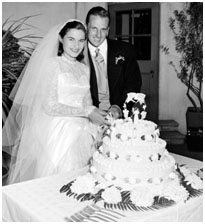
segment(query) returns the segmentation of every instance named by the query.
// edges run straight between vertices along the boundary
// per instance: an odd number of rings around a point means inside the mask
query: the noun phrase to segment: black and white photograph
[[[2,8],[2,217],[1,222],[203,222],[203,2],[138,2],[134,1],[100,2],[56,2],[2,1]]]

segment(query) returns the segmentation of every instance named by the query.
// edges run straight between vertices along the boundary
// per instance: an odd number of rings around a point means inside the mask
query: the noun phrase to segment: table
[[[46,222],[65,222],[65,218],[70,216],[92,202],[88,201],[84,202],[80,202],[63,194],[59,193],[59,189],[73,178],[88,171],[88,167],[83,168],[83,169],[73,172],[41,178],[2,187],[2,217],[3,221],[9,221]],[[132,221],[153,221],[167,221],[203,221],[203,197],[201,196],[189,200],[185,203],[171,206],[171,207],[156,211],[136,212],[130,211],[125,213],[126,217],[120,219],[119,222]],[[203,167],[203,162],[174,154],[172,154],[179,164],[185,164],[190,170],[195,171]],[[123,211],[119,212],[123,214]]]

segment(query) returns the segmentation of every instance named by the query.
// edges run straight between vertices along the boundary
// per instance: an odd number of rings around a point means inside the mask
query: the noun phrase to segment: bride
[[[11,96],[13,96],[13,105],[3,130],[3,146],[12,146],[10,151],[11,157],[10,167],[9,171],[8,184],[14,183],[73,170],[86,166],[92,154],[94,149],[92,145],[97,132],[98,125],[107,123],[104,117],[106,113],[93,106],[90,93],[89,78],[89,70],[87,66],[77,60],[83,50],[86,37],[86,29],[82,22],[75,20],[71,20],[62,26],[57,26],[51,29],[34,51],[26,67],[21,75],[20,80],[13,89]]]

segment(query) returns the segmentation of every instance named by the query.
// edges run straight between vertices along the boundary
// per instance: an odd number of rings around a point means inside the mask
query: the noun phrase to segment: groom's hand
[[[90,120],[94,123],[100,125],[108,125],[110,124],[106,119],[107,112],[103,111],[98,108],[94,108],[96,109],[93,109],[91,113],[90,113],[88,117],[89,117]]]

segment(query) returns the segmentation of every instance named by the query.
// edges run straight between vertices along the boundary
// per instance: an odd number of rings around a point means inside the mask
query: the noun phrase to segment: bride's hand
[[[107,118],[105,118],[107,114],[106,112],[99,109],[100,108],[97,108],[93,109],[91,113],[88,116],[91,121],[96,124],[101,125],[109,125],[109,122],[105,119]]]

